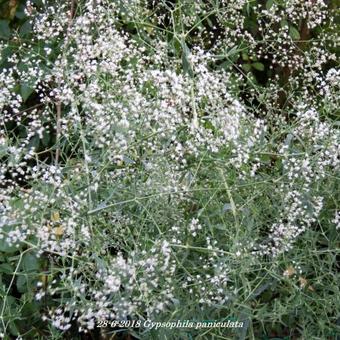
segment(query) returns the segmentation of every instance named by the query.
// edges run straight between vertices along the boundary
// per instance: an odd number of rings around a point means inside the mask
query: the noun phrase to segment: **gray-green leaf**
[[[264,71],[264,66],[263,64],[259,62],[256,62],[252,64],[252,67],[257,70],[260,71]]]
[[[11,31],[9,25],[9,21],[7,20],[0,20],[0,39],[9,39],[11,34]]]
[[[300,34],[298,30],[293,26],[290,26],[289,30],[289,34],[292,39],[295,40],[299,40],[300,38]]]
[[[23,100],[26,101],[29,97],[34,91],[34,89],[26,84],[27,83],[22,83],[20,87],[20,93]]]

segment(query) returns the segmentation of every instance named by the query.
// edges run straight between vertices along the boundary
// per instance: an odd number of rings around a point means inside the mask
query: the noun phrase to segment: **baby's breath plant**
[[[335,3],[323,0],[213,1],[122,1],[11,1],[4,2],[5,13],[0,22],[0,111],[0,297],[0,336],[6,339],[111,339],[119,336],[140,339],[259,339],[268,338],[319,339],[336,338],[339,331],[339,280],[337,259],[339,251],[339,124],[337,120],[339,95],[339,73],[336,54],[337,32]],[[241,328],[147,328],[144,320],[168,322],[189,320],[199,322],[237,320]],[[141,320],[139,327],[110,327],[114,321]]]

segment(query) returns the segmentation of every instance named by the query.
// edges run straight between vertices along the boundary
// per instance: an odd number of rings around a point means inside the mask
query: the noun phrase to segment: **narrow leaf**
[[[290,26],[289,30],[289,34],[292,39],[295,40],[299,40],[300,38],[300,34],[298,30],[293,26]]]
[[[264,66],[263,64],[259,62],[256,62],[252,64],[252,67],[257,70],[260,71],[264,71]]]

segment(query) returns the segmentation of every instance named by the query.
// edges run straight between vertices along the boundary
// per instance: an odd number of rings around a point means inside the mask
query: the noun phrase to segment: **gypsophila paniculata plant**
[[[118,330],[97,328],[98,322],[120,320],[222,320],[233,317],[242,322],[241,329],[130,329],[125,332],[140,338],[187,338],[189,333],[207,338],[260,338],[264,336],[325,339],[334,336],[338,326],[337,250],[339,246],[339,124],[337,120],[339,101],[339,72],[336,55],[337,41],[336,10],[332,1],[317,0],[219,1],[146,1],[42,1],[8,1],[6,14],[0,21],[1,38],[0,91],[0,295],[0,325],[2,338],[76,338],[81,333],[104,339]]]

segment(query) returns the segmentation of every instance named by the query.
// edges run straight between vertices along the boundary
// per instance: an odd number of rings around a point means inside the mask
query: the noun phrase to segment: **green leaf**
[[[16,18],[20,19],[24,19],[26,17],[25,10],[25,6],[24,4],[20,4],[16,11],[15,16]]]
[[[43,146],[48,147],[49,145],[49,143],[51,139],[51,134],[46,131],[44,131],[42,141]]]
[[[35,300],[34,302],[28,303],[26,303],[23,307],[21,313],[22,311],[23,316],[31,316],[37,312],[39,308],[38,309],[38,304]]]
[[[5,305],[9,310],[15,310],[16,306],[16,300],[13,296],[9,295],[8,294]],[[4,299],[0,299],[0,309],[2,309],[4,304]]]
[[[7,20],[0,20],[0,39],[9,39],[11,34],[11,31],[9,25],[9,21]]]
[[[17,326],[16,325],[14,321],[11,321],[9,324],[9,329],[11,334],[15,336],[19,336],[20,334],[20,333]]]
[[[11,245],[11,246],[7,243],[5,238],[1,238],[3,239],[0,239],[0,252],[8,253],[12,253],[16,251],[17,251],[18,247],[17,249],[14,245]]]
[[[280,25],[282,28],[287,27],[289,26],[288,21],[284,19],[280,21]]]
[[[233,63],[231,61],[227,60],[228,61],[225,61],[216,67],[219,69],[221,69],[228,70],[228,69]]]
[[[193,77],[193,70],[190,62],[189,59],[190,50],[184,40],[181,41],[182,51],[182,64],[184,73],[190,74],[188,75],[191,77]]]
[[[174,54],[177,56],[181,55],[182,51],[181,43],[178,40],[178,39],[173,38],[173,35],[169,35],[168,39],[169,45],[172,49]]]
[[[228,51],[226,55],[224,56],[226,57],[230,60],[234,61],[238,59],[240,50],[238,46],[235,46],[233,47],[229,50]]]
[[[294,40],[299,40],[300,38],[300,34],[298,30],[293,26],[290,26],[289,29],[289,33],[290,37]]]
[[[36,136],[33,136],[30,140],[28,144],[28,148],[33,148],[38,149],[40,147],[41,141],[39,135],[34,135]]]
[[[251,316],[249,315],[249,311],[245,308],[243,308],[243,312],[242,310],[237,318],[238,321],[242,321],[243,323],[243,327],[238,329],[236,329],[237,334],[237,338],[240,340],[244,340],[248,337],[247,336],[248,329],[251,323]]]
[[[246,61],[249,60],[249,57],[247,53],[246,52],[242,52],[242,59]]]
[[[229,203],[227,203],[223,205],[222,212],[226,212],[231,210],[232,208],[231,209],[231,204]]]
[[[257,70],[260,71],[264,71],[264,66],[263,64],[259,62],[256,62],[252,64],[252,67]]]
[[[251,64],[246,63],[248,64],[243,64],[242,67],[244,70],[244,71],[249,72],[251,69]]]
[[[5,143],[1,144],[0,147],[0,158],[6,155],[8,151],[8,144],[6,140]]]
[[[288,147],[290,147],[291,144],[294,139],[294,135],[293,135],[290,133],[289,133],[286,138],[284,142],[284,145]]]
[[[28,66],[27,63],[21,62],[19,62],[17,66],[18,70],[21,72],[27,71],[28,70]]]
[[[44,5],[44,2],[41,0],[33,0],[32,2],[37,6],[39,7]]]
[[[26,292],[28,287],[27,286],[27,280],[26,275],[18,275],[16,282],[17,290],[21,293],[22,293]]]
[[[269,10],[270,10],[270,9],[273,5],[274,4],[274,0],[267,0],[266,5],[266,9]]]
[[[24,203],[22,199],[20,198],[15,198],[11,200],[11,206],[16,209],[22,210],[24,207]]]
[[[31,253],[26,253],[23,257],[22,261],[22,265],[23,269],[27,272],[38,271],[39,269],[39,263],[37,257]]]
[[[27,83],[21,83],[20,89],[20,93],[23,100],[26,101],[29,97],[34,91],[34,89],[26,84]]]
[[[222,223],[219,223],[215,224],[211,227],[218,229],[218,230],[222,230],[225,231],[226,229],[226,225]],[[217,217],[217,214],[216,215]]]
[[[210,28],[212,28],[214,26],[212,21],[211,21],[209,17],[207,17],[206,20]]]
[[[20,37],[24,37],[28,35],[30,32],[31,34],[32,29],[32,25],[29,20],[28,20],[24,22],[20,28],[19,33]]]
[[[135,164],[136,162],[132,159],[125,155],[123,155],[123,159],[124,163],[128,164],[132,165],[130,164]]]
[[[3,263],[1,264],[0,265],[0,272],[6,274],[12,274],[14,271],[13,267],[9,264],[7,263]]]

